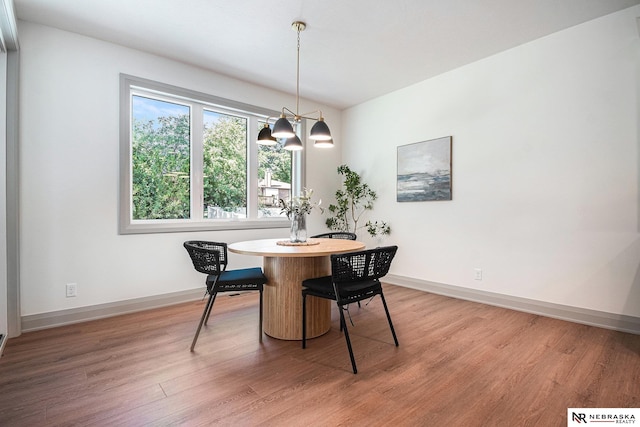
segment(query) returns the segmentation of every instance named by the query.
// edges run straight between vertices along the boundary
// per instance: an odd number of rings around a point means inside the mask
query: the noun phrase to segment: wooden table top
[[[308,242],[313,243],[318,242],[318,244],[314,244],[302,246],[288,246],[278,245],[276,242],[286,240],[281,238],[279,239],[267,239],[230,243],[227,249],[231,252],[241,254],[274,257],[309,257],[326,256],[337,253],[343,253],[361,250],[365,248],[365,244],[361,242],[343,239],[315,238],[308,239]]]

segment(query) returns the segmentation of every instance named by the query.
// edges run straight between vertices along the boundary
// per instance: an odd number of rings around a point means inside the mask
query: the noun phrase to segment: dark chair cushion
[[[310,295],[314,295],[321,296],[326,298],[335,300],[335,296],[334,289],[331,276],[326,276],[317,278],[307,279],[302,282],[303,292]]]
[[[263,284],[267,282],[267,280],[263,273],[261,268],[255,267],[256,268],[236,269],[222,272],[219,278],[218,282],[252,283],[259,284]]]
[[[239,269],[224,271],[221,273],[215,287],[216,292],[222,291],[245,290],[261,290],[263,284],[267,283],[267,279],[264,275],[261,268],[257,267],[253,268]],[[207,276],[207,287],[210,292],[216,278],[215,274]]]
[[[379,280],[366,280],[364,281],[356,282],[352,282],[346,283],[341,285],[340,290],[341,294],[356,294],[360,293],[364,290],[377,289],[381,286]]]

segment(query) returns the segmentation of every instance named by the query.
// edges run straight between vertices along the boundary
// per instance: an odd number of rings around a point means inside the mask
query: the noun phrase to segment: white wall
[[[371,216],[389,221],[393,231],[387,242],[401,246],[391,273],[411,278],[612,313],[640,316],[640,241],[638,233],[638,165],[638,87],[640,68],[640,43],[636,22],[640,7],[634,7],[549,36],[346,110],[343,114],[343,160],[362,175],[381,195]],[[453,201],[441,202],[397,203],[395,191],[397,146],[449,135],[453,137]],[[483,281],[474,281],[474,267],[483,269]]]
[[[21,48],[20,94],[21,178],[21,307],[23,316],[204,287],[204,277],[194,271],[181,242],[190,239],[204,239],[230,242],[258,238],[288,237],[288,230],[233,231],[121,236],[117,234],[118,196],[118,155],[119,73],[125,73],[276,110],[295,104],[294,97],[256,86],[163,58],[44,26],[19,21]],[[313,188],[318,197],[330,197],[339,181],[336,173],[327,175],[326,170],[335,170],[340,160],[340,140],[336,137],[336,148],[332,150],[307,149],[307,186]],[[340,113],[329,107],[320,105],[334,135],[340,135]],[[237,267],[261,265],[259,258],[231,254],[231,263]],[[311,214],[309,227],[311,232],[325,231],[319,214]],[[77,298],[65,298],[64,286],[71,281],[78,284]],[[319,107],[302,100],[301,110]]]

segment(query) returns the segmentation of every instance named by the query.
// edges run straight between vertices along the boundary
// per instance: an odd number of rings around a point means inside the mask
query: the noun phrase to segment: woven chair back
[[[227,244],[219,242],[197,241],[188,241],[183,244],[191,259],[196,270],[204,274],[213,275],[219,274],[226,269],[228,260],[227,253]]]
[[[398,246],[387,246],[363,251],[331,255],[332,279],[333,283],[356,282],[378,279],[384,276],[388,273],[391,263],[397,251]]]

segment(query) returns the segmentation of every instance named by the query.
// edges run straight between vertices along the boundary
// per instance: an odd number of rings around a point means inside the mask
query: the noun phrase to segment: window
[[[258,145],[258,167],[259,181],[258,185],[259,189],[258,200],[258,217],[272,217],[281,215],[279,204],[280,199],[286,200],[290,198],[292,193],[292,157],[289,151],[283,149],[283,141],[278,141],[276,145]],[[264,120],[259,127],[260,130],[264,125]]]
[[[274,146],[256,145],[257,134],[268,116],[278,116],[275,112],[208,95],[121,74],[120,161],[120,234],[204,230],[288,227],[289,223],[280,212],[279,199],[287,199],[302,188],[302,153],[284,150],[281,143]],[[296,130],[303,135],[303,129]]]

